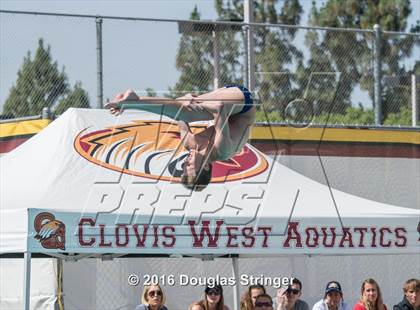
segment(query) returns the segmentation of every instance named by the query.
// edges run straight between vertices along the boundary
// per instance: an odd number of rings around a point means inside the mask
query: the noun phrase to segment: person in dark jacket
[[[403,299],[399,304],[395,305],[394,304],[393,310],[420,310],[420,280],[418,279],[408,279],[404,285],[403,289],[404,295]]]

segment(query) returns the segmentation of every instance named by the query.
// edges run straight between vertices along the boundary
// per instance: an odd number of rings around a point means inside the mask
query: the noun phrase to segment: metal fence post
[[[102,47],[102,24],[103,20],[100,16],[95,19],[96,23],[96,27],[97,49],[97,107],[99,108],[103,108],[103,68]]]
[[[253,91],[255,86],[255,61],[254,44],[253,27],[250,25],[248,25],[247,30],[247,61],[248,71],[248,83],[247,87],[248,87],[250,91]],[[245,23],[253,23],[253,0],[245,0],[244,5],[244,19]]]
[[[219,44],[219,40],[218,35],[216,29],[217,25],[214,25],[214,30],[212,31],[213,43],[214,71],[214,89],[218,89],[219,87],[220,73],[220,59]]]
[[[25,310],[29,310],[30,309],[30,305],[31,279],[31,261],[32,253],[29,251],[25,251],[24,254],[24,272],[23,277],[24,275],[23,290],[23,305]]]
[[[41,114],[41,118],[44,119],[51,119],[51,109],[48,107],[44,107],[42,110]]]
[[[418,126],[419,114],[419,104],[417,96],[417,85],[420,79],[419,76],[413,73],[411,77],[411,90],[412,110],[412,126],[414,127]]]
[[[374,91],[375,125],[381,125],[383,120],[382,109],[382,70],[381,47],[381,29],[379,24],[375,24],[373,28],[374,28]]]
[[[249,60],[248,53],[248,36],[247,38],[248,31],[248,27],[245,27],[243,31],[244,45],[244,62],[245,60],[244,67],[244,85],[247,87],[249,87],[249,75],[248,68],[249,70],[248,58]]]

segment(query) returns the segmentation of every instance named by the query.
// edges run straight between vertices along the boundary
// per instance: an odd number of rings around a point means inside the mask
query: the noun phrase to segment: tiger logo
[[[87,128],[81,131],[75,139],[74,144],[76,152],[89,161],[102,167],[123,173],[160,181],[179,182],[183,172],[182,165],[188,152],[183,148],[178,125],[173,122],[136,120],[131,123],[89,132]],[[241,152],[227,161],[214,162],[211,183],[217,183],[228,182],[252,177],[265,171],[268,167],[268,163],[263,154],[249,145],[245,145]],[[205,129],[206,125],[190,125],[191,130],[196,133]]]
[[[39,240],[42,246],[47,249],[58,249],[65,250],[65,226],[63,222],[56,220],[54,215],[48,212],[42,212],[37,215],[34,221],[34,228],[37,233],[34,237],[35,239]]]

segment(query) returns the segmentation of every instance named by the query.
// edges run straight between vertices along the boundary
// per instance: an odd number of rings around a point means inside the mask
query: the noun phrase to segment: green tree
[[[53,112],[57,115],[64,113],[69,107],[82,108],[90,108],[89,102],[89,98],[87,93],[82,87],[81,82],[76,82],[76,83],[73,89],[71,90],[65,95],[63,97],[55,108]]]
[[[229,30],[217,31],[219,55],[220,59],[219,68],[219,87],[228,84],[243,84],[243,53],[240,52],[241,44],[243,44],[243,38],[242,33],[239,28],[230,28]],[[223,0],[215,0],[215,7],[218,15],[218,19],[222,21],[241,21],[242,19],[237,13],[233,6],[229,2],[226,7]],[[213,48],[214,41],[213,39],[211,47]]]
[[[184,92],[201,91],[206,91],[210,89],[212,83],[213,73],[212,59],[210,55],[211,47],[209,36],[203,33],[195,33],[191,32],[182,34],[179,47],[176,58],[176,67],[181,73],[177,82],[173,87],[169,89],[171,97],[180,97]],[[190,20],[200,20],[200,15],[196,6],[195,7],[190,16]]]
[[[293,66],[302,61],[303,54],[296,47],[293,42],[296,34],[296,30],[292,28],[285,28],[261,26],[262,27],[253,27],[255,44],[256,76],[256,88],[258,92],[258,96],[266,111],[269,113],[273,111],[283,111],[289,102],[296,98],[299,91],[293,88],[293,84],[296,78],[293,72]],[[282,8],[278,9],[279,0],[267,0],[263,1],[254,1],[254,22],[259,23],[281,24],[292,25],[298,25],[300,21],[302,10],[299,0],[284,0]],[[243,20],[243,1],[233,0],[231,6],[231,1],[216,1],[226,3],[226,7],[234,7],[235,11],[232,15]]]
[[[402,107],[401,107],[400,111],[396,113],[389,113],[387,117],[384,122],[385,125],[390,125],[407,126],[411,126],[412,120],[412,111],[408,107],[404,106]]]
[[[191,23],[191,32],[182,34],[179,47],[176,58],[176,67],[181,73],[177,82],[173,87],[169,89],[171,97],[176,97],[188,92],[205,92],[213,89],[214,81],[214,48],[215,40],[212,36],[212,29],[203,29],[203,25],[200,30],[194,29]],[[219,55],[219,85],[239,82],[239,76],[238,72],[241,72],[240,64],[238,60],[239,52],[239,44],[234,31],[216,31]],[[216,1],[216,9],[221,20],[233,18],[232,11],[221,8],[219,1]],[[190,20],[200,20],[200,14],[196,6],[190,16]]]
[[[358,83],[360,88],[369,92],[371,99],[373,95],[373,35],[369,33],[326,31],[322,33],[315,31],[309,31],[306,38],[306,43],[310,50],[312,66],[323,66],[333,71],[340,73],[341,77],[335,107],[335,112],[344,111],[345,107],[351,105],[351,94]],[[310,17],[310,23],[315,26],[349,28],[372,29],[375,24],[379,24],[382,30],[391,31],[408,31],[407,19],[411,13],[411,4],[409,0],[329,0],[320,6],[314,2]],[[411,56],[414,50],[414,45],[419,43],[414,36],[398,36],[384,35],[382,42],[382,67],[384,75],[406,75],[410,72],[404,68],[403,62],[406,58]],[[389,113],[398,111],[401,106],[407,104],[407,100],[401,101],[401,89],[385,87],[383,94],[383,109],[385,116]],[[419,31],[416,27],[412,27],[412,31]]]
[[[156,91],[153,89],[149,87],[148,86],[145,90],[146,92],[146,96],[152,97],[156,97],[157,95]]]
[[[279,28],[255,27],[255,37],[257,72],[265,72],[257,76],[259,92],[265,105],[271,109],[278,108],[282,104],[277,101],[288,102],[284,95],[291,88],[290,74],[278,74],[278,72],[289,70],[285,67],[303,55],[291,44],[295,32],[291,30],[279,30]],[[179,80],[170,91],[192,91],[196,90],[207,91],[212,89],[214,73],[213,40],[208,34],[200,33],[182,35],[176,61],[176,67],[181,73]],[[219,69],[220,75],[219,85],[244,82],[244,52],[244,38],[243,33],[236,30],[217,31],[219,39],[220,65]],[[302,9],[298,0],[286,0],[279,14],[276,5],[279,0],[268,0],[266,1],[254,1],[255,11],[254,21],[264,23],[280,23],[295,24],[299,22]],[[235,0],[215,0],[215,7],[219,20],[243,20],[243,1]],[[200,15],[195,6],[190,18],[194,20],[200,20]]]
[[[370,125],[374,123],[374,111],[371,109],[366,109],[361,106],[358,107],[347,107],[344,112],[338,113],[330,113],[326,112],[321,114],[322,115],[317,116],[313,119],[312,123],[317,124],[331,124],[354,125]]]
[[[315,116],[310,120],[309,118],[307,124],[312,125],[338,124],[349,125],[371,125],[374,121],[374,111],[371,109],[364,109],[362,105],[358,107],[347,107],[344,112],[340,113],[331,113],[325,112]],[[273,122],[288,123],[288,121],[279,111],[275,111],[264,113],[261,110],[257,112],[256,119],[257,122]],[[396,117],[395,117],[386,124],[395,124]],[[291,121],[295,122],[293,119]]]
[[[44,47],[43,39],[39,39],[38,46],[32,61],[30,51],[25,58],[21,68],[19,69],[16,84],[12,86],[8,97],[5,102],[3,109],[3,114],[14,117],[37,115],[41,114],[43,107],[50,107],[53,111],[58,104],[60,113],[70,106],[81,107],[89,107],[89,101],[86,102],[84,97],[79,95],[82,91],[81,83],[76,83],[74,90],[69,90],[68,78],[64,71],[64,67],[60,72],[57,62],[53,62],[51,54],[50,46]],[[74,101],[67,99],[73,97]],[[79,98],[84,100],[79,102]]]

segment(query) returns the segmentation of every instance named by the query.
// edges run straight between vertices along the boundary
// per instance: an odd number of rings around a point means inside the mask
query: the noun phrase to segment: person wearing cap
[[[296,278],[293,278],[291,285],[282,287],[278,290],[275,298],[273,298],[273,308],[277,310],[309,310],[308,304],[304,301],[300,299],[302,292],[302,285],[301,281]]]
[[[229,308],[228,307],[224,305],[223,290],[222,286],[218,284],[217,285],[211,286],[207,286],[205,289],[205,294],[204,299],[199,303],[202,303],[204,307],[205,310],[229,310]]]
[[[418,279],[410,279],[405,282],[405,283],[403,287],[404,296],[402,301],[398,304],[393,306],[393,310],[420,310],[420,280]]]
[[[319,301],[313,306],[312,310],[350,310],[350,306],[343,301],[343,295],[340,283],[336,281],[331,281],[327,284],[324,295],[324,298]]]

